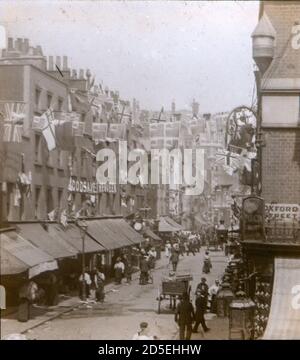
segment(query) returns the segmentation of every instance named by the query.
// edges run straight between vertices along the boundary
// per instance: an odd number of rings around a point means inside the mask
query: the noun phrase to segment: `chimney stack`
[[[68,57],[67,56],[63,56],[63,69],[61,70],[65,71],[68,71]]]
[[[60,70],[61,68],[61,57],[60,56],[56,56],[56,65]]]
[[[54,69],[54,60],[53,56],[49,56],[48,65],[48,69],[49,71],[53,71]]]
[[[72,69],[72,79],[75,79],[76,81],[77,77],[77,73],[76,69]]]
[[[84,71],[85,70],[81,69],[79,71],[79,79],[83,80],[84,78]]]

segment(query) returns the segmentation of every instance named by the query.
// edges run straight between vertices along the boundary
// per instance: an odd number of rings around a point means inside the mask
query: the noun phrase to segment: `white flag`
[[[55,127],[53,124],[49,124],[42,132],[47,144],[48,150],[50,151],[55,149],[56,147],[56,143],[54,133],[55,135]]]

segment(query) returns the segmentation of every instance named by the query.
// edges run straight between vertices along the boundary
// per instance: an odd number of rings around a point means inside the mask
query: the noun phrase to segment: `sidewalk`
[[[10,313],[3,318],[1,316],[1,330],[0,339],[3,339],[7,335],[16,333],[21,334],[28,332],[32,329],[48,322],[62,315],[72,311],[77,308],[85,308],[92,307],[95,302],[91,300],[85,303],[82,302],[79,297],[75,296],[70,297],[64,296],[60,296],[62,299],[58,305],[52,307],[36,306],[32,306],[32,318],[26,322],[19,322],[17,319],[17,310]],[[112,282],[105,286],[105,295],[116,290],[116,292],[126,284],[117,285]],[[166,266],[167,260],[163,255],[161,259],[157,260],[155,270],[158,270]],[[133,274],[132,279],[133,282],[138,281],[139,277],[139,272]]]

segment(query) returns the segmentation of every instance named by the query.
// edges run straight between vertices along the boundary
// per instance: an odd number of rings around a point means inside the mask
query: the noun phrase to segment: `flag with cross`
[[[3,121],[3,126],[2,128],[3,134],[2,134],[4,142],[13,142],[20,143],[22,142],[23,126],[24,121],[25,117],[25,103],[21,102],[7,102],[3,103],[0,103],[0,114],[3,116],[0,116],[0,120]]]

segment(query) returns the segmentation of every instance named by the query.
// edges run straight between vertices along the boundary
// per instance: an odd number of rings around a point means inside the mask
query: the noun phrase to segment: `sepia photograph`
[[[244,340],[233,344],[251,343],[245,340],[300,340],[300,1],[202,1],[0,0],[0,340],[98,340],[97,356],[133,357],[135,352],[145,355],[199,355],[208,340]],[[133,345],[115,346],[112,340],[154,341],[141,351]],[[182,347],[172,347],[176,340],[198,341]]]

